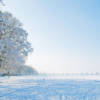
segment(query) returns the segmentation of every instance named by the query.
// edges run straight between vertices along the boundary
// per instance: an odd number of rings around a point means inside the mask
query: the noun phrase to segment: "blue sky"
[[[28,39],[31,43],[34,48],[34,52],[30,55],[29,56],[26,64],[31,65],[35,68],[40,72],[55,73],[87,73],[85,72],[92,73],[98,72],[100,73],[100,25],[100,0],[4,0],[5,5],[4,7],[0,7],[2,10],[5,10],[10,12],[18,19],[23,23],[23,27],[29,34]]]

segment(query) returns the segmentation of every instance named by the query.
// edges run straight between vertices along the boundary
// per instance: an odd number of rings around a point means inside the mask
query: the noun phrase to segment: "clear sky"
[[[40,72],[53,73],[87,73],[85,72],[92,73],[99,72],[100,74],[100,0],[4,0],[5,6],[3,7],[0,6],[0,9],[5,10],[10,12],[18,19],[22,22],[24,26],[23,27],[29,34],[28,39],[31,43],[34,48],[34,52],[29,56],[26,64],[31,65],[35,68]]]

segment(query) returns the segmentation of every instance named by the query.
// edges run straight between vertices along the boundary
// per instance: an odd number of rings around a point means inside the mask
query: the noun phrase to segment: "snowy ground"
[[[38,76],[16,76],[8,78],[9,77],[0,77],[0,100],[100,100],[100,76],[92,76],[94,75],[88,76],[90,75],[84,76],[79,76],[69,75],[49,76],[43,76],[36,75]]]

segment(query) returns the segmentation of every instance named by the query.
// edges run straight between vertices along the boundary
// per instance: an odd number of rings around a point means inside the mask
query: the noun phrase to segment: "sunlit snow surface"
[[[87,75],[81,76],[83,75],[57,75],[59,76],[53,75],[55,76],[51,75],[46,76],[40,75],[42,76],[39,75],[35,76],[14,76],[9,78],[7,77],[0,77],[0,100],[100,100],[100,76],[97,75],[93,76],[95,75],[88,76],[90,75],[85,76]]]

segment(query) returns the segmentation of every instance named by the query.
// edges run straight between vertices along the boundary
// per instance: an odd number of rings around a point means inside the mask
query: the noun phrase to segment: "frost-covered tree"
[[[8,70],[9,71],[11,70],[9,69],[16,68],[17,68],[23,65],[25,62],[29,53],[33,51],[33,48],[32,50],[31,45],[27,40],[28,33],[22,28],[22,23],[21,23],[8,12],[4,12],[0,11],[0,67],[4,67],[3,68]]]

